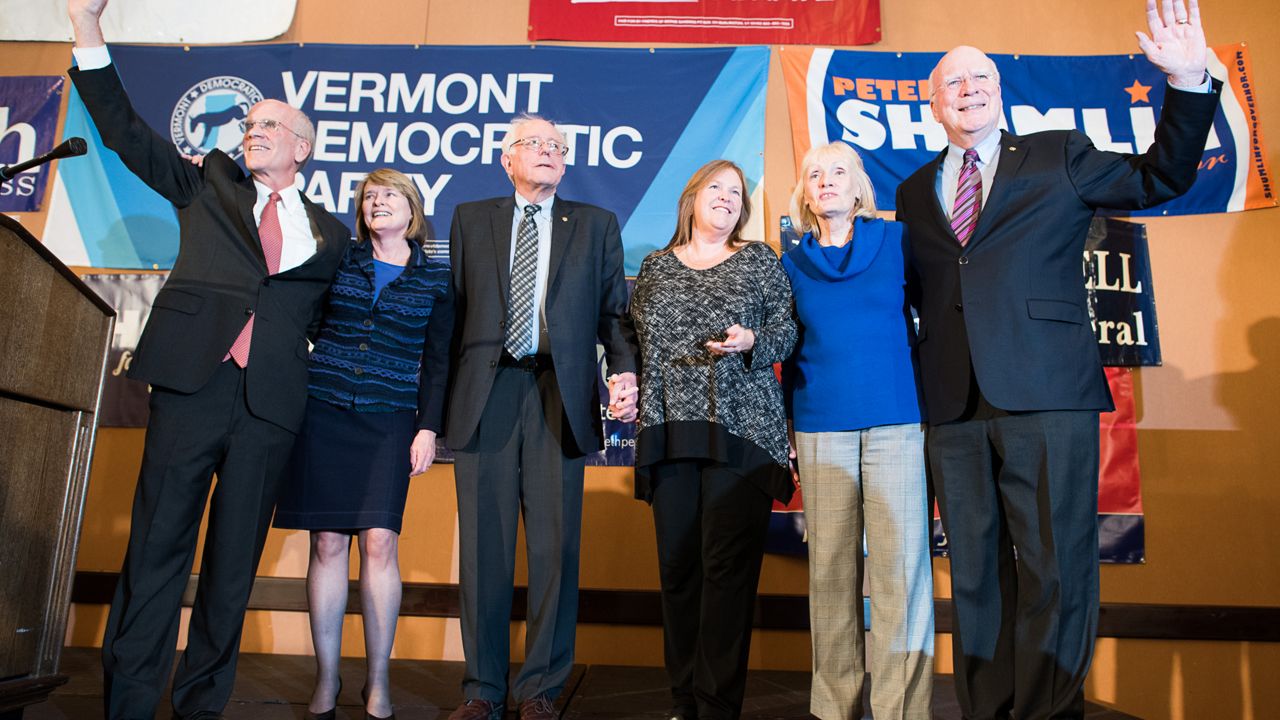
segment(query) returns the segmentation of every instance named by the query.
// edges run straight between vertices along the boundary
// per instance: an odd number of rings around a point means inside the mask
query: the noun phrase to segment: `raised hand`
[[[1147,0],[1146,11],[1150,35],[1140,31],[1136,32],[1140,48],[1151,63],[1168,75],[1173,86],[1194,87],[1204,82],[1207,59],[1207,48],[1197,0],[1189,0],[1189,5],[1184,5],[1183,0],[1161,0],[1162,7],[1158,10],[1156,0]]]
[[[79,17],[100,17],[107,4],[107,0],[68,0],[68,13],[73,19]]]
[[[75,37],[75,43],[77,47],[97,47],[105,44],[100,27],[100,18],[109,0],[68,0],[68,15],[71,21]]]

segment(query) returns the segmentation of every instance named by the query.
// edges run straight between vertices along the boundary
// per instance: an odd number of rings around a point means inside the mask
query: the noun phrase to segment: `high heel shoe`
[[[389,716],[376,716],[368,712],[367,707],[366,706],[365,715],[365,720],[395,720],[396,717],[394,711]],[[369,697],[367,684],[366,686],[362,687],[361,696],[363,703],[367,706]]]
[[[336,716],[336,707],[339,696],[341,692],[342,684],[341,678],[339,678],[337,691],[334,696],[334,706],[329,710],[319,713],[314,713],[307,709],[304,715],[304,720],[335,720]]]

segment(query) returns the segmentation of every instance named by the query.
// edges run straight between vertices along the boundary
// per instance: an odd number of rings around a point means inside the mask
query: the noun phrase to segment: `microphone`
[[[12,165],[0,167],[0,181],[8,181],[20,173],[37,166],[62,158],[83,155],[87,153],[87,145],[84,139],[80,137],[71,137],[49,152],[26,161]]]

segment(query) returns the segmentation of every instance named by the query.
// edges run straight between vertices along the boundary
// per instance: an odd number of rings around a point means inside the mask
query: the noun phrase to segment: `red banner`
[[[811,44],[845,46],[875,43],[881,39],[879,0],[807,0],[783,2],[772,0],[674,0],[641,2],[629,0],[530,0],[529,40],[614,41],[743,44]]]

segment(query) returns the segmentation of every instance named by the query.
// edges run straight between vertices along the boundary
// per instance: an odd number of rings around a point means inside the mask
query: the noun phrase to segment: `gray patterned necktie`
[[[529,204],[524,207],[524,215],[518,227],[514,259],[512,264],[506,333],[504,348],[513,358],[520,358],[532,352],[534,297],[538,250],[538,230],[534,219],[540,209],[539,205]]]

